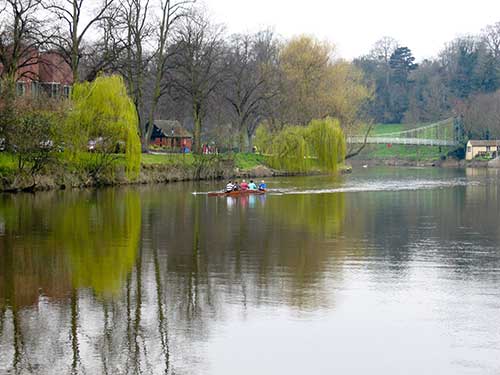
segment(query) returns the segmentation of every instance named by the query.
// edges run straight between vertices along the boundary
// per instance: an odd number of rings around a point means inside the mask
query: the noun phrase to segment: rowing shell
[[[210,197],[224,197],[222,196],[231,197],[235,197],[253,195],[262,195],[266,193],[266,191],[260,190],[241,190],[237,191],[233,191],[228,193],[226,192],[209,192],[208,195]]]

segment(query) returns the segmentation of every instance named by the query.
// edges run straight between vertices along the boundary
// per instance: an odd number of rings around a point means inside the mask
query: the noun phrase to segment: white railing
[[[457,146],[459,142],[450,140],[431,139],[417,138],[408,138],[386,137],[366,137],[366,143],[371,144],[392,144],[415,145],[442,146]],[[351,144],[356,143],[361,143],[361,144],[365,142],[365,137],[359,136],[353,137],[347,137],[346,141]]]

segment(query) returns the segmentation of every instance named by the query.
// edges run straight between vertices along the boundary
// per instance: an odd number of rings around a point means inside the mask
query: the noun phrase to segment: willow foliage
[[[257,129],[255,143],[260,152],[268,156],[270,166],[277,169],[293,172],[306,172],[314,168],[333,173],[337,171],[339,163],[342,163],[345,157],[346,147],[344,134],[337,119],[327,118],[320,120],[312,120],[307,127],[295,126],[286,126],[280,131],[271,133],[265,125],[262,125]]]
[[[74,84],[72,98],[73,107],[68,119],[69,134],[72,138],[70,143],[74,147],[73,152],[86,150],[89,140],[97,141],[97,151],[103,153],[115,153],[120,142],[125,142],[126,165],[129,176],[134,177],[138,174],[140,165],[141,147],[138,131],[138,118],[134,104],[127,94],[126,87],[121,76],[113,75],[109,76],[99,76],[95,81]]]
[[[308,158],[309,150],[306,137],[306,129],[299,126],[288,126],[272,137],[270,164],[274,168],[287,171],[300,172],[307,172],[310,168],[310,159]]]
[[[337,172],[338,164],[344,161],[346,151],[346,147],[344,134],[340,126],[340,123],[337,119],[328,118],[320,120],[314,120],[310,122],[307,128],[307,135],[313,156],[317,158],[320,168],[330,172]]]

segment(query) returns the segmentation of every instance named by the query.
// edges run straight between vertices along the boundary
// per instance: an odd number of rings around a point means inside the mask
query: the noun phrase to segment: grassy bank
[[[31,173],[29,162],[21,171],[18,167],[18,160],[16,155],[0,152],[0,191],[41,190],[70,187],[84,187],[100,185],[110,185],[136,183],[153,183],[175,181],[223,178],[242,173],[258,176],[263,168],[267,174],[272,173],[266,166],[265,156],[251,154],[229,154],[196,156],[192,154],[143,154],[141,160],[141,166],[139,175],[132,178],[126,173],[126,166],[124,154],[107,155],[105,160],[100,154],[92,153],[83,153],[71,156],[63,153],[57,154],[39,171],[35,174]]]
[[[425,146],[403,145],[393,145],[389,147],[386,145],[367,145],[363,151],[355,159],[398,159],[417,162],[427,162],[439,160],[446,157],[451,150],[452,152],[454,148],[448,147]]]
[[[142,157],[142,165],[194,165],[196,161],[194,154],[144,154]],[[252,153],[236,153],[232,154],[221,154],[220,157],[226,160],[233,160],[235,168],[242,170],[249,170],[258,166],[267,164],[264,156]],[[207,158],[213,157],[212,155],[208,155]]]

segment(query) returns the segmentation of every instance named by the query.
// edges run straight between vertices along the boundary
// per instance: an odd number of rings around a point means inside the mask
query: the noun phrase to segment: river
[[[0,195],[0,374],[212,374],[216,375],[335,374],[500,374],[500,173],[496,170],[409,168],[359,168],[350,175],[338,177],[277,178],[267,181],[271,189],[266,195],[243,198],[212,198],[205,194],[218,186],[208,182],[10,195]]]

